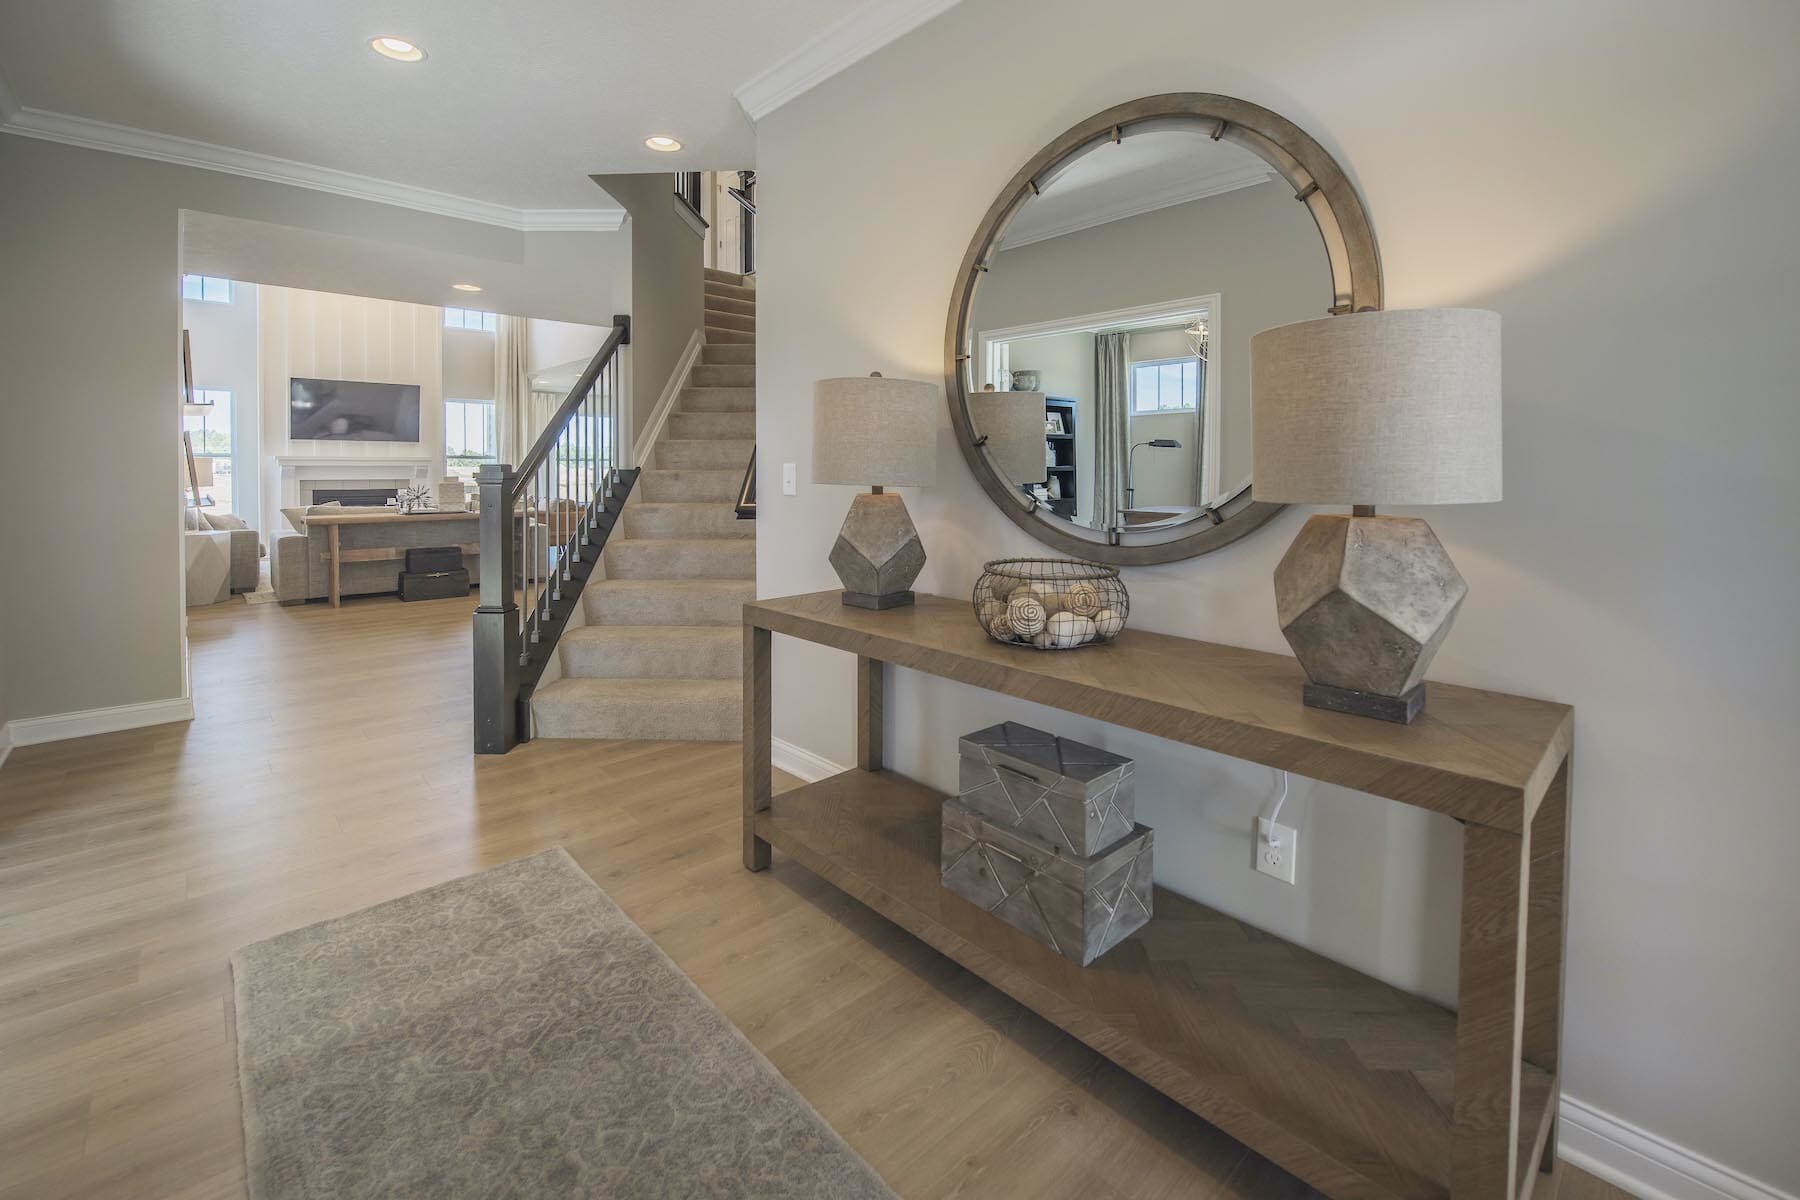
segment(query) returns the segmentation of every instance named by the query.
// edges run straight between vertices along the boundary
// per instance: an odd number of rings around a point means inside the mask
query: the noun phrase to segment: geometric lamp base
[[[875,610],[882,610],[909,605],[915,603],[915,593],[909,589],[901,591],[875,594],[848,591],[844,591],[841,596],[843,605]]]
[[[915,599],[911,588],[927,560],[922,543],[899,494],[860,493],[855,496],[829,558],[844,588],[842,600],[845,605],[878,610],[911,605]]]
[[[1423,708],[1425,700],[1425,683],[1420,683],[1399,697],[1381,695],[1307,681],[1303,686],[1303,701],[1306,706],[1409,725]]]

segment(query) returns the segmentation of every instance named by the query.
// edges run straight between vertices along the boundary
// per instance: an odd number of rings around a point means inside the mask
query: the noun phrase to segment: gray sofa
[[[271,548],[271,580],[278,602],[288,606],[329,596],[329,569],[326,559],[328,536],[324,526],[309,525],[307,533],[278,537]],[[479,514],[469,513],[466,522],[420,522],[410,526],[396,514],[394,522],[371,525],[340,526],[340,546],[344,549],[390,547],[399,549],[460,544],[472,545],[479,542]],[[397,592],[404,558],[341,563],[339,576],[341,595],[350,596]],[[333,506],[306,510],[308,514],[325,510],[334,513],[377,512],[395,514],[392,508],[366,509]],[[479,568],[478,556],[465,552],[464,563],[474,580]]]
[[[260,565],[263,550],[257,530],[246,528],[241,518],[189,508],[186,513],[185,555],[188,577],[188,607],[221,602],[233,594],[255,591],[259,585]]]

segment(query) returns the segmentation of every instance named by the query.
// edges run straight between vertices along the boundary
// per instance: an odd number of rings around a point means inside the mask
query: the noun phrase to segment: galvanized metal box
[[[966,735],[960,741],[959,801],[1005,828],[1033,835],[1063,854],[1092,857],[1132,833],[1135,816],[1135,768],[1133,760],[1011,721]]]
[[[943,886],[1070,959],[1086,966],[1151,919],[1153,900],[1152,865],[1153,830],[1140,825],[1104,853],[1093,857],[1068,857],[1054,853],[1035,839],[1001,826],[952,799],[942,804],[941,875]]]

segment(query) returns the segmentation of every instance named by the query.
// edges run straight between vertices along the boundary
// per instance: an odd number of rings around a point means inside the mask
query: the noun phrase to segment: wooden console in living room
[[[845,607],[836,591],[754,602],[744,607],[744,865],[761,871],[776,847],[1282,1167],[1339,1200],[1521,1200],[1555,1157],[1572,708],[1565,705],[1432,683],[1426,711],[1409,727],[1304,707],[1301,669],[1291,657],[1130,630],[1110,644],[1063,653],[1000,646],[979,629],[968,602],[920,594],[915,606],[879,612]],[[1464,825],[1458,1012],[1452,1012],[1159,888],[1151,924],[1084,969],[939,886],[940,793],[883,769],[882,680],[890,663],[1449,815]],[[777,633],[856,654],[857,767],[775,797],[771,777],[771,635]]]

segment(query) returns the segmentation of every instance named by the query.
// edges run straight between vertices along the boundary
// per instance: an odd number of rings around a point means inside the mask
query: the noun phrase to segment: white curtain
[[[546,408],[534,397],[530,382],[529,319],[502,315],[497,320],[494,393],[499,441],[499,461],[516,467],[528,452],[555,407]]]
[[[1091,525],[1094,529],[1107,530],[1121,527],[1127,453],[1129,449],[1129,402],[1128,398],[1129,334],[1125,332],[1105,332],[1097,335],[1095,341],[1095,377],[1096,381],[1094,510]]]
[[[1190,443],[1192,468],[1190,503],[1197,507],[1203,507],[1211,501],[1206,491],[1209,486],[1216,487],[1216,482],[1203,479],[1206,448],[1204,442],[1206,407],[1208,360],[1204,358],[1197,358],[1197,402],[1194,411],[1195,423]]]

